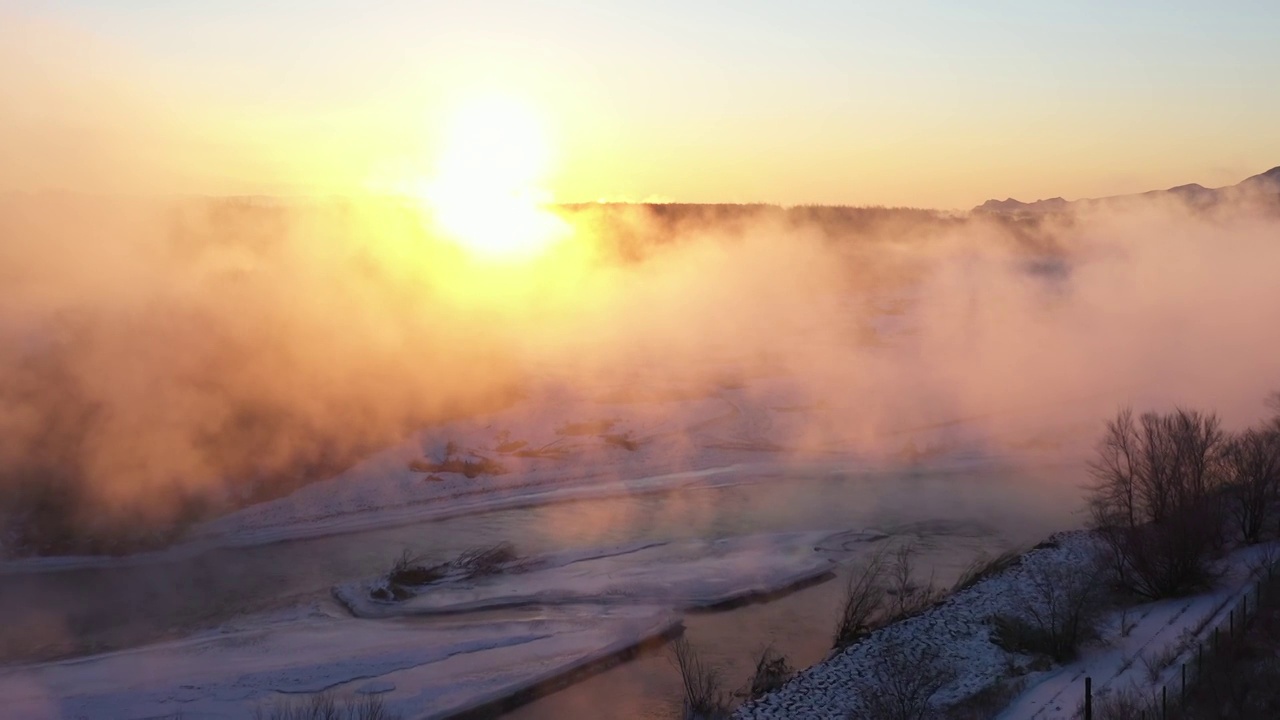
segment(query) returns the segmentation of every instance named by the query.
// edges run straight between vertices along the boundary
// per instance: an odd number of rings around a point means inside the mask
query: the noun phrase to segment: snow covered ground
[[[1085,676],[1093,677],[1095,699],[1134,687],[1149,697],[1178,676],[1180,666],[1253,588],[1258,564],[1268,551],[1266,547],[1242,548],[1223,560],[1224,575],[1217,590],[1201,595],[1141,605],[1112,612],[1102,623],[1100,638],[1086,645],[1077,661],[1037,672],[1032,657],[1004,650],[992,641],[994,615],[1025,616],[1030,605],[1043,602],[1031,577],[1061,578],[1069,568],[1087,568],[1094,558],[1095,540],[1085,530],[1060,534],[1024,555],[1018,564],[955,595],[921,615],[881,629],[862,642],[802,672],[781,690],[739,708],[736,718],[844,718],[866,714],[865,698],[885,692],[887,673],[919,672],[950,678],[932,698],[934,707],[948,707],[1010,678],[1018,678],[1024,689],[1000,715],[998,720],[1078,720]]]
[[[1233,610],[1237,612],[1244,595],[1252,589],[1257,579],[1256,570],[1269,552],[1267,545],[1238,549],[1223,561],[1224,575],[1216,591],[1190,597],[1166,600],[1137,606],[1112,614],[1103,625],[1101,639],[1085,648],[1077,662],[1027,677],[1028,687],[1000,716],[999,720],[1077,720],[1082,702],[1084,677],[1092,677],[1095,702],[1111,693],[1135,689],[1147,698],[1157,694],[1162,686],[1170,684],[1170,692],[1180,689],[1180,666],[1195,655],[1197,645],[1210,639],[1214,628],[1226,621]]]
[[[801,672],[781,690],[741,707],[736,718],[829,718],[843,720],[853,713],[867,713],[864,703],[866,693],[877,692],[881,674],[895,669],[886,667],[887,652],[905,652],[911,672],[945,673],[953,677],[933,699],[940,706],[964,699],[994,684],[1018,658],[991,642],[991,615],[1017,612],[1026,599],[1022,592],[1029,574],[1044,569],[1087,563],[1092,556],[1093,541],[1087,534],[1078,532],[1056,535],[1047,545],[1024,554],[1021,562],[1002,573],[954,595],[923,614],[889,626],[822,663]]]

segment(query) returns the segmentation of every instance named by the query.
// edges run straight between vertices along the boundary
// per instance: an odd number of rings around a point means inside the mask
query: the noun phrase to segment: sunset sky
[[[439,140],[455,112],[476,97],[501,97],[529,111],[548,140],[543,187],[559,202],[604,199],[879,204],[966,208],[991,197],[1100,196],[1194,182],[1216,187],[1280,164],[1280,5],[1272,0],[1031,3],[1011,0],[867,2],[616,2],[357,2],[353,0],[0,0],[0,190],[59,188],[110,192],[339,193],[396,189],[430,171],[444,151]]]

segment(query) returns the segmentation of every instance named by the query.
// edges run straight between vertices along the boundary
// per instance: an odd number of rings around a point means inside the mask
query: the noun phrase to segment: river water
[[[844,473],[825,468],[743,478],[736,484],[497,511],[386,529],[243,548],[211,550],[193,558],[120,567],[5,576],[0,609],[8,621],[0,626],[0,660],[11,662],[108,650],[178,636],[245,614],[309,602],[328,602],[333,584],[383,572],[402,551],[443,560],[471,547],[508,540],[524,553],[642,540],[727,537],[744,534],[808,530],[874,529],[888,534],[890,543],[912,543],[921,574],[947,586],[976,555],[1032,544],[1051,532],[1079,525],[1081,469],[1070,464],[1044,461],[1016,463],[985,462],[947,469]],[[827,651],[844,583],[839,578],[772,601],[719,612],[690,614],[686,620],[687,635],[708,663],[720,668],[729,688],[745,685],[760,649],[771,644],[800,668],[819,661]],[[511,712],[515,718],[609,717],[668,718],[677,715],[680,695],[679,679],[663,651],[657,649]]]

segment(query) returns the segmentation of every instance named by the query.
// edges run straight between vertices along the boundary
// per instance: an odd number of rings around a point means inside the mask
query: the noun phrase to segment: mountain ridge
[[[1037,214],[1061,211],[1073,206],[1120,203],[1140,198],[1156,198],[1164,196],[1171,196],[1196,205],[1210,205],[1234,196],[1249,194],[1271,194],[1280,195],[1280,165],[1249,177],[1236,184],[1217,188],[1208,188],[1197,183],[1189,183],[1168,188],[1136,193],[1095,198],[1085,198],[1069,201],[1059,197],[1024,202],[1011,197],[1004,200],[991,199],[971,209],[976,213],[1017,214]]]

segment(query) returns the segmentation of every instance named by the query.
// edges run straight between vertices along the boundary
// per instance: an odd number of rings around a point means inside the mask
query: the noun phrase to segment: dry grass
[[[727,720],[731,714],[731,707],[728,695],[723,689],[719,671],[704,664],[685,637],[681,636],[672,643],[673,660],[680,673],[684,690],[683,713],[684,720]]]
[[[848,580],[832,647],[837,650],[848,647],[864,638],[883,622],[885,600],[888,592],[884,582],[887,565],[886,553],[877,551],[865,561],[855,566]]]
[[[1152,698],[1132,686],[1120,690],[1116,690],[1095,696],[1093,703],[1093,720],[1139,720],[1144,717],[1151,717],[1155,706]],[[1083,699],[1077,713],[1078,717],[1084,718]]]
[[[494,575],[504,572],[518,572],[527,568],[527,564],[521,564],[514,546],[510,543],[503,542],[491,546],[474,548],[465,551],[452,561],[432,565],[424,564],[422,558],[411,554],[406,550],[396,560],[387,574],[385,585],[372,589],[369,596],[376,600],[389,601],[404,600],[414,595],[412,588],[421,588],[449,576],[459,576],[469,579]]]
[[[858,642],[877,628],[918,615],[940,602],[947,594],[934,585],[931,578],[923,583],[917,580],[914,564],[915,548],[905,544],[892,552],[880,550],[854,566],[848,581],[833,642],[833,650],[840,650]]]
[[[341,703],[330,693],[320,693],[300,698],[293,698],[278,700],[269,705],[256,707],[253,714],[254,720],[399,720],[400,716],[388,710],[380,695],[362,695],[345,698]]]
[[[795,672],[784,656],[776,651],[771,645],[761,651],[748,691],[749,698],[759,698],[781,688],[794,676]]]
[[[974,586],[983,581],[999,574],[1021,562],[1021,552],[1017,550],[1009,550],[995,556],[981,555],[974,559],[965,569],[952,587],[952,592],[958,592]]]

